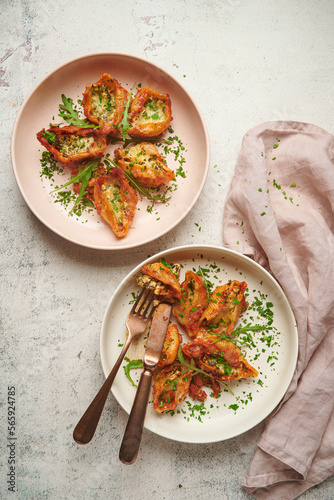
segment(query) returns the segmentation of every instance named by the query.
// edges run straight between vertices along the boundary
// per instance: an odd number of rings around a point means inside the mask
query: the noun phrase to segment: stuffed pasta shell
[[[137,282],[140,286],[154,290],[155,295],[161,300],[173,302],[175,298],[178,299],[181,297],[181,287],[178,278],[177,272],[172,267],[161,262],[156,262],[143,266],[140,273],[137,277]]]
[[[138,180],[143,187],[148,188],[155,188],[168,183],[175,178],[175,173],[167,166],[166,162],[159,152],[155,145],[147,142],[143,142],[132,147],[125,149],[122,148],[116,149],[114,153],[118,164],[122,169],[130,173],[134,179]]]
[[[193,341],[182,345],[182,351],[185,355],[194,360],[198,367],[203,367],[204,371],[213,375],[216,380],[225,381],[230,381],[243,378],[250,378],[257,377],[258,373],[256,369],[251,366],[245,358],[240,349],[232,341],[224,339],[219,339],[219,337],[203,330],[200,333]]]
[[[111,173],[97,177],[94,181],[94,202],[98,213],[110,225],[117,237],[123,237],[128,231],[133,220],[138,199],[136,192],[130,185],[125,178],[122,170],[116,167],[111,172]]]
[[[100,126],[100,131],[105,134],[118,135],[118,126],[122,120],[125,109],[129,96],[129,92],[121,86],[117,80],[107,73],[103,73],[98,82],[91,84],[87,84],[83,97],[82,103],[84,107],[84,113],[87,118],[94,123]]]
[[[173,118],[172,117],[171,100],[168,94],[160,92],[151,88],[149,85],[139,90],[133,100],[130,108],[131,126],[128,132],[130,136],[146,138],[147,137],[155,137],[160,135],[166,131]]]
[[[67,167],[77,164],[86,159],[98,157],[102,157],[106,147],[106,140],[104,135],[98,130],[87,128],[82,128],[72,125],[60,127],[54,125],[48,129],[43,129],[37,133],[37,139],[56,159]]]
[[[158,367],[162,367],[173,363],[177,356],[178,350],[180,345],[182,341],[182,337],[179,333],[177,326],[174,324],[168,325],[168,327],[163,347],[158,364]]]
[[[208,305],[208,297],[207,290],[201,277],[189,269],[185,274],[185,279],[181,285],[181,299],[174,304],[173,308],[173,312],[179,322],[186,330],[190,337],[195,337],[199,331],[200,325],[200,320],[204,311]]]
[[[247,283],[233,280],[222,286],[217,287],[210,296],[210,301],[208,306],[204,311],[200,321],[202,325],[210,325],[210,328],[214,329],[219,333],[223,332],[227,335],[231,334],[240,315],[248,306],[244,294],[247,287]]]
[[[160,413],[164,411],[175,410],[176,406],[182,402],[186,397],[189,391],[193,371],[185,366],[179,364],[177,360],[172,364],[156,370],[153,379],[153,408]]]

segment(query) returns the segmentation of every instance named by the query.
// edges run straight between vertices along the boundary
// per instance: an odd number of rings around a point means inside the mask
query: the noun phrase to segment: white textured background
[[[138,460],[133,466],[123,466],[117,458],[127,416],[111,395],[95,438],[88,446],[80,447],[71,440],[74,425],[104,379],[100,363],[99,340],[101,323],[106,306],[117,285],[131,269],[149,255],[173,246],[200,243],[222,244],[222,216],[224,203],[243,135],[252,127],[264,121],[283,119],[311,122],[334,133],[334,3],[330,0],[303,1],[299,0],[133,0],[82,0],[1,0],[0,32],[1,160],[1,290],[2,300],[0,430],[1,447],[0,498],[39,499],[86,499],[139,500],[144,498],[192,500],[197,499],[250,499],[240,485],[255,450],[263,424],[235,439],[208,445],[192,445],[172,442],[145,431]],[[179,226],[155,242],[130,251],[100,252],[82,248],[62,239],[43,226],[28,209],[17,187],[11,167],[10,150],[11,131],[17,113],[26,95],[52,69],[73,58],[93,52],[121,52],[143,57],[160,66],[179,80],[195,98],[206,120],[211,144],[210,172],[203,193],[193,210]],[[6,436],[7,386],[13,384],[17,387],[17,493],[7,492]],[[334,498],[334,480],[330,479],[302,495],[305,500]]]

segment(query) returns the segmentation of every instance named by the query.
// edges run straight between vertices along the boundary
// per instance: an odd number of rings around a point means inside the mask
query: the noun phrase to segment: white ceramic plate
[[[50,229],[64,238],[83,246],[92,248],[114,250],[135,247],[158,238],[176,226],[189,212],[199,197],[206,179],[209,162],[209,141],[206,127],[199,109],[184,87],[166,72],[150,62],[130,55],[107,53],[82,56],[57,68],[46,76],[32,91],[25,100],[18,114],[13,128],[11,150],[14,173],[20,190],[26,202],[34,214]],[[134,84],[149,85],[157,90],[168,93],[171,97],[173,117],[171,124],[175,134],[167,133],[163,136],[176,135],[181,139],[186,149],[184,153],[186,178],[177,175],[178,190],[174,191],[168,206],[156,203],[152,213],[148,213],[146,209],[150,202],[145,201],[139,202],[133,223],[133,227],[124,238],[118,239],[107,224],[100,218],[94,210],[92,214],[86,212],[79,218],[68,215],[68,210],[54,203],[54,198],[49,194],[52,188],[49,181],[40,178],[40,160],[43,148],[36,139],[36,133],[44,127],[48,128],[50,122],[62,120],[57,116],[62,94],[72,98],[75,104],[81,98],[87,83],[93,83],[99,80],[101,74],[106,72],[115,77],[121,85],[130,90]],[[173,155],[168,155],[167,159],[169,167],[176,170],[179,166]],[[58,185],[65,184],[69,175],[60,177]],[[107,152],[111,152],[123,143],[113,146],[108,146]]]
[[[296,365],[298,349],[298,338],[294,315],[288,302],[281,288],[269,273],[251,259],[227,249],[211,246],[183,246],[162,252],[148,259],[137,267],[124,279],[115,292],[107,308],[102,325],[100,349],[102,364],[105,375],[109,373],[119,354],[126,335],[125,321],[131,306],[132,292],[139,291],[135,281],[135,277],[144,263],[155,261],[163,256],[167,261],[182,264],[181,281],[186,270],[201,267],[209,270],[210,281],[216,285],[223,284],[232,279],[247,282],[249,293],[248,302],[252,303],[257,296],[265,305],[267,301],[273,303],[274,317],[271,346],[266,345],[270,340],[260,340],[263,336],[263,332],[253,333],[256,348],[242,348],[247,360],[259,371],[259,376],[254,379],[235,381],[228,384],[234,395],[224,391],[218,400],[209,396],[205,403],[206,413],[198,420],[199,412],[195,411],[192,417],[189,407],[199,403],[189,398],[180,407],[181,412],[173,415],[156,413],[150,402],[146,416],[145,427],[154,433],[173,440],[192,443],[206,443],[224,440],[238,435],[250,429],[262,421],[277,405],[284,395],[291,381]],[[120,368],[111,390],[119,403],[129,414],[135,394],[135,389],[126,378],[124,370]],[[131,347],[128,355],[130,359],[137,359],[142,355],[143,349],[141,342]],[[247,310],[242,317],[247,319],[253,324],[261,322],[257,317],[257,312]],[[131,371],[132,378],[138,382],[140,374],[138,369],[138,373]],[[189,340],[182,327],[183,343]]]

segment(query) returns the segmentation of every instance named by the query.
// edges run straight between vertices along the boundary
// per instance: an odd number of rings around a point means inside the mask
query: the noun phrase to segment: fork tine
[[[145,317],[153,300],[154,300],[154,291],[149,289],[144,288],[136,300],[130,312],[130,314],[136,314],[136,315]]]
[[[145,317],[148,311],[154,300],[154,293],[152,290],[147,296],[145,302],[147,302],[147,304],[143,311],[142,308],[143,306],[144,308],[145,304],[143,301],[141,308],[138,310],[138,314]],[[153,306],[148,316],[149,319],[153,313],[154,308]]]
[[[148,296],[149,292],[147,289],[143,288],[143,289],[139,295],[138,296],[130,312],[130,313],[134,313],[136,310],[138,305],[146,292]],[[145,302],[146,298],[144,298],[143,302]]]
[[[148,309],[154,298],[154,292],[151,290],[149,290],[147,294],[140,304],[138,308],[137,313],[140,316],[145,316],[145,313],[146,315]]]

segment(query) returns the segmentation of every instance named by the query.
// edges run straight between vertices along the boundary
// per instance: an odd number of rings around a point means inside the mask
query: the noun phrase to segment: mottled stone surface
[[[166,248],[190,243],[222,245],[222,215],[224,203],[243,135],[252,127],[264,121],[285,119],[311,122],[333,133],[334,129],[334,35],[334,14],[332,1],[303,2],[299,1],[191,0],[78,1],[1,0],[0,24],[1,168],[1,291],[2,299],[0,431],[1,439],[0,497],[24,500],[95,499],[130,500],[146,498],[191,500],[196,499],[239,500],[251,498],[240,485],[255,450],[263,425],[229,441],[205,445],[175,443],[145,431],[137,463],[130,467],[119,463],[118,452],[127,417],[114,398],[110,397],[95,438],[88,446],[80,447],[71,440],[74,424],[105,378],[100,363],[99,340],[102,319],[109,300],[118,284],[133,267],[150,255]],[[151,244],[120,252],[99,252],[74,245],[51,232],[31,212],[22,198],[12,171],[10,152],[11,132],[16,115],[24,99],[41,78],[60,64],[85,53],[106,52],[128,53],[142,57],[162,67],[182,82],[198,103],[207,123],[211,145],[210,171],[203,193],[193,210],[178,227]],[[7,490],[7,386],[16,386],[17,443],[16,448],[16,494]],[[334,498],[334,480],[330,479],[302,495],[305,500]]]

